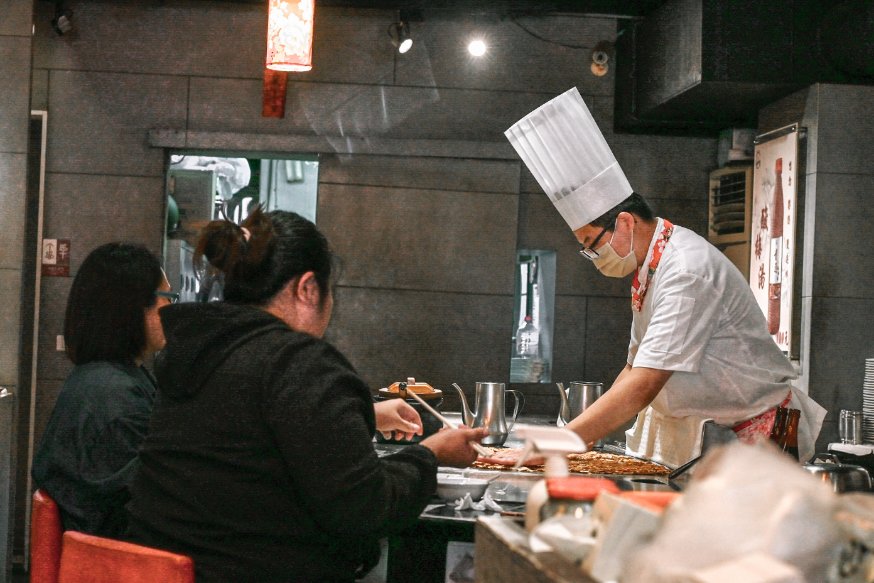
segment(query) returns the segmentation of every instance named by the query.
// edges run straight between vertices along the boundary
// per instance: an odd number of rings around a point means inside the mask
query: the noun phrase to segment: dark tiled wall
[[[322,155],[319,222],[344,260],[337,310],[329,334],[375,388],[410,375],[440,385],[506,379],[510,347],[514,251],[521,246],[558,249],[555,379],[592,378],[608,381],[623,364],[629,318],[626,284],[604,279],[578,257],[572,235],[514,155],[488,159],[446,157],[445,147],[428,154],[430,142],[462,141],[506,146],[502,131],[533,108],[574,84],[579,87],[635,187],[650,196],[661,212],[702,233],[705,226],[706,174],[715,161],[715,140],[612,135],[612,73],[599,79],[588,73],[589,51],[536,40],[510,21],[479,22],[494,49],[491,57],[476,62],[465,55],[463,41],[474,24],[444,21],[415,23],[415,49],[399,59],[384,32],[394,16],[390,11],[323,8],[317,19],[314,71],[290,79],[284,119],[260,117],[264,10],[253,5],[184,4],[169,6],[158,1],[135,6],[85,2],[76,8],[77,37],[59,38],[40,24],[50,20],[50,3],[38,3],[33,99],[44,99],[50,112],[47,236],[73,238],[73,270],[92,247],[116,238],[138,239],[158,251],[161,245],[163,149],[150,146],[146,136],[151,128],[197,132],[200,147],[214,139],[245,148],[246,136],[314,135],[339,143],[348,138],[416,140],[418,156]],[[70,367],[54,349],[69,281],[57,278],[47,285],[40,349],[40,379],[62,380]],[[601,18],[546,17],[525,23],[543,37],[586,47],[615,36],[615,21]],[[37,434],[56,396],[47,388],[37,406]],[[556,395],[529,407],[558,410]],[[234,34],[216,34],[218,21]]]

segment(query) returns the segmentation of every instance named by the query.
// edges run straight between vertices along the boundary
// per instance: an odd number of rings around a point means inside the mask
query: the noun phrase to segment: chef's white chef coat
[[[695,232],[675,225],[639,311],[633,315],[628,361],[631,366],[675,371],[649,407],[639,414],[634,427],[626,433],[629,451],[676,467],[700,453],[700,433],[704,420],[711,419],[722,425],[731,426],[760,414],[781,403],[792,389],[791,407],[802,409],[802,420],[799,426],[799,449],[803,460],[811,456],[825,411],[805,394],[792,388],[791,383],[797,376],[792,365],[768,333],[765,318],[744,276],[723,254]],[[654,244],[662,230],[663,220],[659,220],[643,269],[647,269]]]

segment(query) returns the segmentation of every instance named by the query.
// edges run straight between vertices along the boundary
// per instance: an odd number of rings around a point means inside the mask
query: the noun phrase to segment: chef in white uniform
[[[633,277],[631,305],[633,318],[627,362],[608,391],[568,426],[590,444],[637,417],[633,427],[627,433],[627,452],[676,467],[700,454],[704,422],[710,420],[734,430],[740,440],[750,442],[768,438],[778,405],[802,410],[797,434],[801,460],[812,457],[825,410],[791,384],[797,377],[793,367],[768,333],[766,320],[742,274],[725,256],[696,233],[653,214],[645,200],[632,189],[575,87],[534,111],[507,130],[506,135],[574,233],[581,246],[580,252],[606,277]]]

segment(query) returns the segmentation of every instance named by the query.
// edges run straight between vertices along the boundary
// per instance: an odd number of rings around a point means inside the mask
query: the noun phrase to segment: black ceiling
[[[665,0],[316,0],[317,6],[331,6],[404,10],[413,11],[427,15],[441,15],[490,14],[490,15],[563,13],[608,15],[627,18],[642,17],[655,8],[662,4]],[[263,3],[267,0],[236,0],[249,3]]]

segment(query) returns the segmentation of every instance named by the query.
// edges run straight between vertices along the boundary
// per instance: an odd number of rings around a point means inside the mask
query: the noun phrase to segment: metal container
[[[519,391],[506,389],[505,383],[499,382],[477,382],[475,386],[475,409],[471,411],[462,388],[453,382],[453,386],[459,395],[464,423],[470,427],[487,427],[488,435],[481,440],[483,445],[502,445],[507,438],[516,420],[524,405],[524,395]],[[506,394],[514,396],[514,409],[508,425],[505,409]]]
[[[603,384],[600,382],[590,382],[574,381],[569,383],[567,390],[562,383],[556,383],[561,399],[561,405],[556,425],[561,428],[582,413],[601,396],[603,389]]]
[[[841,463],[837,457],[832,454],[817,454],[812,463],[804,464],[803,468],[831,487],[833,491],[838,493],[849,492],[870,492],[872,488],[872,482],[869,472],[861,466]],[[829,462],[821,461],[821,459],[829,459]]]

